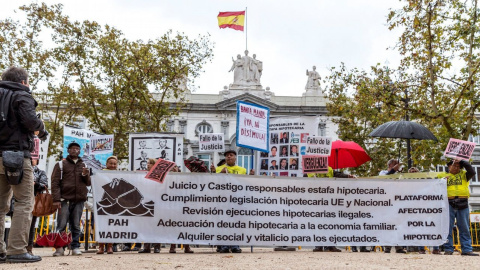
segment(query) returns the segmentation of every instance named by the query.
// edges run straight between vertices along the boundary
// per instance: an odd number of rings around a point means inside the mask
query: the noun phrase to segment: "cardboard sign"
[[[307,155],[302,157],[302,163],[303,173],[328,173],[328,157],[319,156]]]
[[[269,124],[270,112],[269,108],[261,106],[240,101],[237,101],[237,123],[236,142],[237,146],[248,148],[264,152],[269,152]]]
[[[40,155],[40,140],[39,138],[35,136],[33,141],[34,143],[34,149],[31,153],[31,158],[34,160],[38,160]]]
[[[114,135],[100,135],[98,136],[92,136],[90,139],[90,153],[88,154],[102,154],[106,153],[109,155],[113,155],[114,137]]]
[[[173,162],[161,159],[158,159],[154,166],[150,170],[145,177],[147,179],[155,181],[161,183],[163,183],[166,175],[176,164]]]
[[[468,161],[472,155],[475,147],[477,143],[450,138],[449,142],[446,149],[444,153],[444,156],[456,159],[459,159]]]
[[[224,134],[222,133],[203,133],[199,134],[199,152],[223,152],[225,151],[224,140]]]
[[[331,137],[319,136],[310,136],[307,138],[307,142],[306,155],[311,155],[322,156],[327,157],[331,155],[332,142],[332,138]]]

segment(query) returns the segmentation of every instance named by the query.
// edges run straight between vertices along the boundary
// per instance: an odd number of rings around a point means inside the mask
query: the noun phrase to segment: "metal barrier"
[[[83,212],[86,218],[83,218],[83,214],[80,223],[83,233],[83,240],[78,242],[85,244],[86,242],[89,244],[96,243],[95,236],[95,226],[91,223],[91,218],[87,218],[87,214],[88,215],[92,213],[84,208]],[[35,229],[35,234],[34,241],[36,241],[37,237],[50,233],[54,232],[55,228],[56,216],[56,212],[53,215],[40,217],[38,224],[39,224]],[[90,236],[91,237],[87,237],[87,231]],[[88,251],[87,244],[85,246]],[[68,223],[67,226],[68,228]]]
[[[480,247],[479,238],[480,232],[479,234],[480,226],[480,222],[472,222],[472,220],[471,216],[475,214],[478,215],[478,213],[470,213],[470,232],[471,238],[472,244],[471,242],[472,247]],[[459,232],[455,227],[452,232],[453,239],[454,245],[455,250],[461,253],[461,249]]]

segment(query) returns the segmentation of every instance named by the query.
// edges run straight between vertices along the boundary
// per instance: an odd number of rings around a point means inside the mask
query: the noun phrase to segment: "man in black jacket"
[[[4,101],[4,104],[0,104],[2,110],[8,106],[8,112],[5,116],[6,122],[3,122],[0,131],[0,151],[3,156],[3,151],[22,151],[24,155],[23,170],[23,177],[21,181],[18,185],[10,185],[7,181],[3,164],[3,158],[0,156],[0,263],[25,263],[41,261],[41,257],[29,254],[26,249],[32,217],[32,213],[34,201],[34,188],[33,169],[30,160],[30,153],[33,149],[33,137],[35,132],[39,131],[39,138],[44,139],[48,133],[45,131],[43,122],[36,115],[35,108],[37,105],[36,101],[32,97],[28,82],[28,74],[24,69],[16,67],[11,67],[2,74],[2,81],[0,81],[0,100]],[[5,251],[4,234],[6,206],[12,191],[15,198],[15,214],[13,215],[11,227],[8,240],[8,246]],[[11,100],[5,100],[7,96],[11,96]]]

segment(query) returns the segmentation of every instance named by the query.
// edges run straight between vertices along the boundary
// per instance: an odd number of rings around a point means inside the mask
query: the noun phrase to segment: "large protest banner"
[[[444,153],[444,156],[457,159],[464,160],[468,161],[472,155],[476,145],[476,143],[450,138],[449,142],[446,149]]]
[[[129,166],[131,171],[147,171],[147,163],[149,158],[159,159],[160,158],[170,161],[175,162],[183,172],[184,165],[183,162],[183,134],[173,133],[131,133],[129,136]]]
[[[258,153],[256,158],[258,168],[257,175],[272,175],[281,176],[302,177],[302,155],[305,155],[307,139],[310,136],[317,135],[318,131],[318,127],[320,120],[318,116],[305,116],[303,117],[287,117],[271,118],[269,127],[270,133],[269,141],[270,145],[269,153]]]
[[[441,179],[403,180],[361,179],[296,179],[281,177],[276,178],[229,174],[185,173],[169,173],[163,184],[144,179],[145,173],[131,172],[101,171],[93,176],[92,183],[95,203],[96,240],[100,242],[146,242],[221,245],[238,244],[243,245],[280,246],[383,245],[400,246],[440,245],[446,241],[449,228],[448,205],[445,181]]]
[[[241,101],[237,101],[236,142],[236,146],[248,148],[264,152],[268,152],[269,148],[269,126],[270,112],[269,108],[262,106]]]
[[[66,158],[68,155],[67,149],[68,145],[72,142],[74,142],[78,143],[81,147],[79,157],[83,157],[86,152],[88,153],[90,138],[91,136],[100,135],[90,130],[78,128],[73,127],[64,125],[63,149],[63,158]]]
[[[80,152],[80,156],[87,166],[97,169],[102,169],[106,167],[106,161],[109,156],[113,155],[113,135],[101,135],[90,130],[71,127],[69,126],[64,126],[64,135],[63,156],[65,159],[68,154],[67,149],[68,145],[72,142],[77,142],[81,147]]]

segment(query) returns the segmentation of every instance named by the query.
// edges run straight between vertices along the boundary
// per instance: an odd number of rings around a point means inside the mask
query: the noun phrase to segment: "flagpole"
[[[247,35],[248,37],[247,33],[248,29],[247,24],[247,6],[245,9],[245,30],[246,46],[246,50],[248,50]]]

